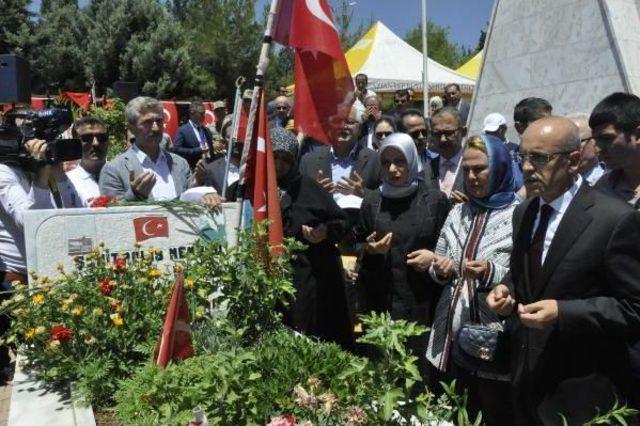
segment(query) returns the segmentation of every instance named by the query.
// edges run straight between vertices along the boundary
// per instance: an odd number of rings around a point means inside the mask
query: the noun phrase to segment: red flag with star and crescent
[[[295,49],[294,77],[295,81],[295,97],[294,114],[296,125],[304,134],[324,143],[330,144],[334,142],[338,133],[343,127],[355,99],[353,82],[332,13],[327,0],[280,0],[273,39],[277,42]]]
[[[158,367],[164,368],[171,361],[182,360],[192,356],[194,352],[192,344],[189,312],[187,300],[184,291],[184,285],[183,272],[179,271],[177,275],[172,294],[167,310],[165,319],[162,331],[154,353],[154,359]]]
[[[257,223],[265,220],[269,220],[269,244],[272,248],[272,254],[276,255],[282,253],[283,233],[283,227],[280,206],[280,202],[275,165],[264,99],[264,91],[261,92],[259,103],[256,114],[255,127],[258,131],[253,131],[245,173],[245,190],[244,199],[250,201],[253,212],[253,222]]]

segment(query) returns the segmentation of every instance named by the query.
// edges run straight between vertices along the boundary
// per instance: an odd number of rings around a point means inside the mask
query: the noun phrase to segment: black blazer
[[[592,189],[584,183],[568,207],[560,223],[546,257],[538,286],[532,289],[529,283],[527,253],[539,204],[539,198],[529,199],[515,209],[513,224],[513,247],[509,285],[517,303],[527,304],[546,299],[558,300],[559,319],[555,324],[543,330],[532,329],[522,326],[515,311],[509,320],[508,329],[512,338],[512,378],[516,392],[516,412],[522,415],[519,424],[561,424],[560,412],[566,417],[570,425],[582,424],[596,416],[598,407],[602,413],[608,411],[617,398],[621,403],[628,402],[634,385],[631,381],[627,345],[640,334],[640,215],[624,202]]]
[[[439,188],[439,169],[440,155],[430,160],[430,167],[424,167],[424,177],[426,181],[431,181],[433,185],[437,188]],[[454,182],[453,190],[457,191],[464,192],[464,174],[460,166]]]
[[[173,151],[187,160],[191,168],[193,169],[198,160],[202,157],[202,150],[192,127],[188,121],[187,123],[179,127],[174,142]],[[206,127],[202,126],[199,128],[203,129],[206,138],[207,146],[211,147],[213,140],[211,133]]]
[[[226,166],[226,157],[222,157],[214,161],[205,165],[205,169],[204,186],[209,186],[214,187],[218,194],[222,194],[222,189],[224,178],[224,174]]]
[[[370,149],[357,145],[356,160],[352,170],[356,172],[362,177],[365,189],[375,189],[379,187],[381,183],[380,166],[377,153]],[[302,175],[317,179],[320,169],[325,177],[332,177],[330,148],[327,146],[306,154],[300,160],[299,170]]]

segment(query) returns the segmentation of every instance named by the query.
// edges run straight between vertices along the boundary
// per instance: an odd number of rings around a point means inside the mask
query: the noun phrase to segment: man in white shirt
[[[105,164],[109,145],[107,127],[105,123],[97,117],[91,116],[86,116],[78,120],[74,126],[73,132],[75,137],[81,140],[82,144],[82,157],[78,166],[66,174],[74,187],[79,197],[79,207],[90,207],[93,199],[100,195],[99,185],[98,181],[102,168]]]
[[[53,208],[48,184],[51,171],[51,165],[37,166],[35,170],[35,179],[31,180],[21,164],[8,164],[0,163],[0,276],[1,292],[13,290],[13,281],[27,283],[27,272],[24,230],[24,215],[27,210]],[[27,142],[25,146],[27,151],[31,157],[37,160],[45,159],[46,141],[33,139]],[[10,380],[8,346],[0,346],[0,382]],[[4,315],[0,315],[0,334],[4,333],[10,325],[9,318]],[[0,293],[0,301],[10,297],[10,293]]]
[[[128,127],[135,139],[130,149],[106,164],[102,169],[99,182],[100,193],[128,200],[170,200],[178,197],[191,185],[191,172],[188,164],[185,159],[160,148],[163,132],[163,109],[161,103],[154,98],[146,97],[136,97],[127,104],[125,111]]]
[[[353,105],[359,115],[361,116],[366,113],[365,99],[372,96],[376,96],[375,92],[368,89],[368,75],[360,73],[355,76],[355,83],[356,87],[355,94],[356,98]]]

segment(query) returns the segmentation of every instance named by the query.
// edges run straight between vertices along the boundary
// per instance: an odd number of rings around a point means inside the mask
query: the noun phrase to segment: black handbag
[[[478,306],[478,297],[476,292],[471,290],[473,284],[465,286],[469,289],[469,296],[472,322],[464,323],[459,330],[452,345],[452,358],[455,364],[469,371],[477,371],[500,375],[509,373],[510,365],[508,336],[497,324],[489,325],[481,324]]]

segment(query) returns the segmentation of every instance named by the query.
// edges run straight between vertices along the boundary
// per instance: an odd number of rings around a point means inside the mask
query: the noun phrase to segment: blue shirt
[[[332,181],[335,183],[339,182],[343,178],[350,178],[352,170],[353,165],[355,162],[357,157],[356,153],[357,147],[357,142],[348,155],[342,158],[336,157],[333,147],[330,150],[331,157],[330,161],[332,177]]]

